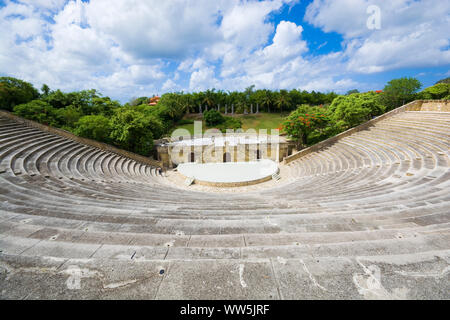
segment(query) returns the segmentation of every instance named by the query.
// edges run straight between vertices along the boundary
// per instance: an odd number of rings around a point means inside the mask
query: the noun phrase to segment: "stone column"
[[[278,152],[278,162],[282,162],[284,158],[288,156],[289,152],[288,151],[289,144],[287,143],[279,143]]]
[[[170,155],[169,151],[169,147],[166,145],[164,146],[157,146],[157,150],[160,161],[161,161],[164,168],[173,168],[173,166]]]

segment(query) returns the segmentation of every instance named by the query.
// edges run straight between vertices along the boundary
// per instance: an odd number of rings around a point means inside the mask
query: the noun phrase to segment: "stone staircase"
[[[386,118],[365,129],[339,139],[325,148],[305,155],[281,167],[282,179],[269,187],[239,188],[233,193],[207,192],[174,186],[152,166],[115,153],[87,145],[16,122],[6,117],[0,117],[0,299],[215,299],[449,299],[450,225],[450,112],[404,111]]]

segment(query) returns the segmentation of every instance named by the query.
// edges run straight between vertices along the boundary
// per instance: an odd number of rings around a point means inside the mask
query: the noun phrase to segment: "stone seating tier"
[[[382,119],[363,129],[340,138],[320,149],[307,153],[280,166],[280,180],[229,190],[177,183],[171,172],[161,175],[155,166],[102,148],[87,144],[4,117],[0,117],[0,298],[34,299],[39,298],[148,298],[152,299],[179,298],[287,299],[328,298],[334,299],[427,298],[449,299],[450,225],[450,112],[403,111]],[[79,281],[81,288],[72,288]]]

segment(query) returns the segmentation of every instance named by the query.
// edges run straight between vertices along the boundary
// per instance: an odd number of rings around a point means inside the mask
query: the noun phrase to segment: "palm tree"
[[[192,111],[195,112],[195,107],[196,107],[192,102],[192,98],[190,94],[184,94],[182,93],[177,101],[177,103],[180,107],[183,113],[191,113]]]
[[[282,114],[283,108],[284,107],[288,108],[291,104],[291,100],[290,98],[287,90],[280,90],[280,92],[278,94],[275,104]]]
[[[266,107],[269,113],[270,113],[270,108],[273,103],[273,98],[272,100],[271,92],[268,90],[264,90],[264,94],[261,101],[261,105],[262,107]]]
[[[204,102],[208,107],[213,108],[214,108],[216,104],[215,101],[214,97],[215,95],[215,89],[209,90],[209,89],[205,92],[205,96],[203,100],[203,104]]]

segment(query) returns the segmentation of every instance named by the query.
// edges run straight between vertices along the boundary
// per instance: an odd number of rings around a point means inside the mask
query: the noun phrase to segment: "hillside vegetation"
[[[318,142],[413,100],[418,99],[450,99],[450,83],[443,81],[420,92],[421,84],[416,78],[404,78],[391,80],[381,92],[360,93],[356,90],[352,90],[346,95],[339,95],[333,92],[327,93],[301,91],[296,89],[289,91],[254,90],[254,85],[241,92],[228,92],[212,90],[192,93],[165,93],[154,107],[149,105],[149,97],[139,97],[123,105],[119,102],[103,96],[95,90],[86,90],[66,93],[59,90],[52,90],[44,84],[39,92],[31,83],[9,77],[0,77],[0,108],[10,111],[22,117],[69,131],[79,136],[98,140],[146,156],[150,155],[153,149],[153,141],[171,133],[176,128],[185,128],[193,133],[193,120],[204,120],[204,129],[217,128],[224,131],[228,128],[280,129],[298,141],[299,147],[305,146]],[[201,110],[204,116],[210,114],[214,121],[207,121],[199,114]]]

